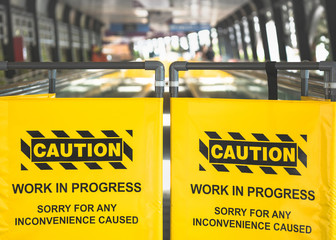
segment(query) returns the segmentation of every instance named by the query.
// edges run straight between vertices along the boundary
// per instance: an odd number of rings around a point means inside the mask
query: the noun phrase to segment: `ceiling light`
[[[144,9],[138,8],[137,7],[134,11],[134,13],[137,17],[141,17],[141,18],[149,16],[148,15],[148,11]]]
[[[143,89],[142,88],[141,86],[121,86],[117,88],[117,92],[127,92],[125,93],[139,92]]]
[[[235,86],[226,85],[226,86],[215,85],[213,86],[200,86],[199,89],[201,92],[233,92],[237,91],[237,87]]]

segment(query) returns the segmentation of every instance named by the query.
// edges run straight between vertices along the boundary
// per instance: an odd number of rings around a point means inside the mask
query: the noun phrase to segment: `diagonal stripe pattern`
[[[205,132],[208,136],[209,138],[214,139],[221,139],[221,138],[217,132],[209,131],[205,131]]]
[[[61,166],[66,170],[77,170],[77,168],[71,163],[60,163]]]
[[[41,170],[52,170],[52,169],[49,164],[45,163],[35,163],[36,166]]]
[[[125,141],[123,145],[124,149],[124,153],[132,162],[133,160],[133,150]]]
[[[298,158],[301,163],[307,168],[307,156],[305,152],[298,146]],[[289,135],[285,134],[277,134],[277,137],[283,142],[294,142],[292,138]],[[300,172],[295,168],[284,168],[289,175],[301,176]],[[302,138],[306,141],[307,141],[307,135],[301,135]]]
[[[229,172],[229,171],[224,165],[218,164],[213,164],[213,166],[217,171],[222,172]]]
[[[298,158],[307,169],[307,157],[306,153],[304,153],[302,149],[299,147],[298,148]]]
[[[199,150],[206,159],[208,160],[208,148],[200,139],[199,141]]]
[[[299,173],[297,169],[293,168],[284,168],[287,172],[289,175],[301,176],[301,174]]]
[[[28,134],[31,135],[32,138],[44,138],[44,134],[43,136],[39,131],[27,131]]]
[[[94,136],[88,131],[77,131],[78,134],[83,138],[94,138]]]
[[[126,130],[127,133],[132,137],[133,137],[133,130]]]
[[[116,131],[110,130],[103,130],[102,132],[104,133],[106,137],[115,138],[120,136],[114,132]]]
[[[251,169],[247,166],[236,165],[237,168],[243,173],[253,173]]]
[[[245,139],[240,133],[236,132],[229,132],[229,135],[235,140],[245,140]]]
[[[22,163],[21,165],[21,170],[23,171],[27,171],[28,170]]]
[[[21,139],[21,150],[30,160],[30,146]]]
[[[301,136],[305,141],[306,143],[308,140],[307,135],[301,135]]]
[[[87,162],[89,163],[85,163],[85,164],[89,169],[94,170],[103,169],[95,162]]]
[[[69,138],[68,134],[66,134],[66,132],[59,130],[53,130],[52,132],[54,133],[56,137],[61,138]]]
[[[204,168],[200,163],[199,166],[199,171],[206,171]]]
[[[115,169],[128,169],[120,162],[109,162],[111,166]]]
[[[277,174],[273,168],[271,167],[260,167],[262,171],[266,174],[270,174],[275,175]]]
[[[277,134],[277,137],[283,142],[294,142],[290,136],[286,134]]]
[[[264,134],[256,133],[251,134],[256,138],[257,141],[269,141],[269,140]]]

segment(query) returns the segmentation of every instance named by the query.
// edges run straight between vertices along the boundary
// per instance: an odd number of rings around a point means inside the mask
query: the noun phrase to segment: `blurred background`
[[[177,60],[194,61],[236,62],[241,61],[329,61],[336,60],[336,0],[145,0],[0,0],[0,61],[19,62],[98,62],[160,60],[165,64],[167,73],[170,63]],[[153,72],[134,70],[89,70],[57,71],[56,97],[154,97]],[[235,98],[246,99],[267,99],[267,83],[265,71],[189,71],[180,75],[179,97]],[[0,71],[0,96],[44,93],[48,92],[48,70],[12,70],[7,72]],[[164,239],[169,239],[170,187],[170,135],[169,94],[166,86],[164,109],[164,150],[163,157],[164,175]],[[285,100],[301,100],[301,76],[299,71],[280,71],[278,76],[279,84],[279,98]],[[309,96],[324,98],[323,72],[310,71]]]

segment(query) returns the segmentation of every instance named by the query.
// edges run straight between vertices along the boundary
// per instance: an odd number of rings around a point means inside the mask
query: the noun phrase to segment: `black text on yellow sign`
[[[252,133],[252,135],[257,141],[246,141],[242,134],[235,132],[229,132],[229,134],[233,140],[223,140],[217,132],[205,131],[205,132],[210,139],[208,141],[208,147],[200,138],[199,143],[199,151],[218,172],[229,172],[228,168],[223,164],[234,164],[243,173],[254,173],[249,166],[259,166],[264,173],[276,175],[277,173],[273,167],[283,167],[288,174],[291,175],[301,176],[301,173],[297,170],[299,160],[307,168],[307,155],[288,134],[276,134],[280,142],[272,142],[264,134],[258,133]],[[307,135],[301,135],[302,139],[307,142]],[[205,171],[205,169],[200,163],[199,170],[201,171]]]
[[[87,131],[76,131],[82,138],[76,137],[72,138],[64,131],[51,131],[58,138],[47,138],[39,131],[26,131],[32,138],[29,143],[21,139],[21,151],[41,170],[53,170],[51,164],[58,163],[66,170],[78,170],[74,163],[83,162],[90,170],[98,169],[102,169],[98,162],[109,162],[114,169],[127,169],[123,161],[125,155],[129,160],[133,161],[133,150],[114,130],[106,130],[101,132],[107,137],[105,138],[95,138],[91,132]],[[29,169],[26,165],[21,164],[21,170],[27,171]],[[127,130],[125,131],[129,136],[133,137],[133,130]]]
[[[120,138],[118,139],[51,139],[32,139],[31,145],[32,147],[32,162],[57,161],[87,161],[88,159],[94,161],[122,160],[122,139]]]
[[[210,163],[227,163],[236,164],[259,165],[282,166],[297,166],[297,156],[296,158],[297,147],[295,143],[266,143],[252,142],[234,141],[230,141],[210,140],[210,158],[209,156]]]

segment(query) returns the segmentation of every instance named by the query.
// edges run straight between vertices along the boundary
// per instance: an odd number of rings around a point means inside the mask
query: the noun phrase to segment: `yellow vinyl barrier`
[[[151,72],[152,71],[147,71],[140,69],[129,69],[127,70],[122,70],[121,74],[123,78],[148,78],[152,79],[155,73]]]
[[[56,94],[54,93],[52,94],[42,94],[26,95],[22,95],[8,96],[0,97],[0,99],[28,99],[26,98],[32,99],[49,98],[56,98]]]
[[[199,77],[206,78],[223,78],[232,77],[232,75],[224,71],[218,70],[192,70],[194,71],[190,71],[186,72],[187,77],[196,78],[201,78]]]
[[[204,239],[299,240],[336,240],[335,221],[336,192],[335,187],[335,140],[336,130],[335,124],[336,104],[331,102],[307,101],[275,101],[171,98],[171,149],[172,171],[171,214],[171,240]]]
[[[321,98],[317,97],[302,96],[301,97],[301,101],[325,101],[330,102],[330,99]]]
[[[0,99],[0,239],[4,240],[81,239],[85,240],[100,239],[162,239],[162,114],[163,98],[140,98],[138,99],[55,99],[51,101],[44,99]]]

